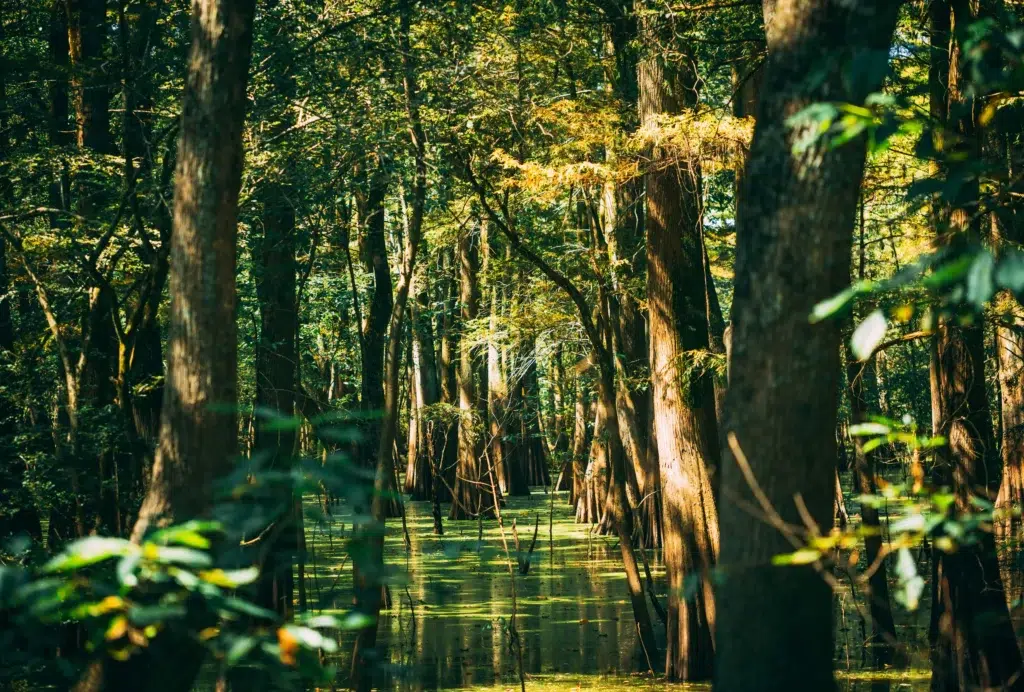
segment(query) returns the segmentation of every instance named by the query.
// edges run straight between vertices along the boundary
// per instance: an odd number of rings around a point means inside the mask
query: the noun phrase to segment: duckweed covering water
[[[386,561],[391,570],[391,606],[382,616],[379,639],[382,660],[379,689],[410,691],[457,688],[476,690],[518,690],[515,649],[509,624],[512,614],[511,585],[497,522],[445,522],[445,536],[433,535],[429,503],[407,502],[406,524],[412,548],[406,550],[401,519],[389,520],[385,547]],[[503,515],[513,562],[517,559],[510,526],[516,519],[524,552],[532,539],[535,520],[540,526],[528,576],[516,574],[517,620],[529,690],[710,689],[709,685],[671,685],[647,673],[647,663],[638,643],[626,593],[616,538],[592,535],[588,526],[576,524],[563,493],[552,497],[538,488],[530,498],[510,498]],[[307,589],[310,607],[325,612],[344,613],[351,604],[351,560],[345,549],[352,522],[343,506],[324,516],[311,504],[308,539]],[[894,671],[882,674],[856,670],[856,656],[847,657],[844,642],[856,637],[852,610],[839,619],[837,667],[837,676],[842,690],[927,690],[927,670]],[[338,659],[339,683],[344,685],[352,642],[352,634],[342,633]],[[664,571],[656,555],[648,555],[656,588],[664,603]],[[841,611],[849,595],[840,593],[836,603]]]

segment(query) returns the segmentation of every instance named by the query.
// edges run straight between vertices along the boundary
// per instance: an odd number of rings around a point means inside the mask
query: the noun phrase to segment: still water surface
[[[406,503],[410,549],[406,550],[401,520],[388,520],[385,560],[395,572],[391,608],[383,614],[379,641],[385,658],[377,688],[404,692],[440,689],[518,689],[516,657],[509,626],[512,613],[511,582],[497,522],[464,522],[445,522],[445,537],[433,536],[429,503]],[[511,498],[503,513],[513,564],[517,558],[510,525],[516,519],[524,552],[531,541],[536,520],[540,526],[528,576],[516,574],[517,620],[528,690],[709,689],[699,685],[669,685],[644,673],[647,669],[643,651],[639,649],[615,538],[591,535],[586,526],[575,524],[564,493],[552,497],[539,488],[528,498]],[[314,510],[307,529],[312,558],[307,568],[307,589],[311,607],[326,612],[344,612],[351,604],[351,567],[343,546],[352,524],[343,507],[324,517]],[[860,625],[846,593],[837,595],[837,675],[841,690],[853,692],[925,691],[929,684],[925,670],[896,671],[884,676],[858,669]],[[664,603],[664,572],[656,554],[648,556],[656,588]],[[346,675],[352,640],[343,634],[337,668]],[[903,633],[918,639],[921,623],[910,622]],[[914,664],[924,664],[924,652],[918,652]],[[802,689],[796,679],[793,690]]]

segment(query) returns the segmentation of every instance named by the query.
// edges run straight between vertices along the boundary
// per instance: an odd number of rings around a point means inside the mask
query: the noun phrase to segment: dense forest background
[[[1011,0],[436,0],[10,0],[0,10],[0,614],[5,630],[3,684],[90,690],[285,689],[382,686],[378,618],[401,603],[404,582],[393,550],[432,536],[488,530],[507,569],[511,615],[502,635],[526,689],[518,606],[544,519],[553,556],[556,507],[616,551],[616,587],[635,628],[635,669],[674,681],[713,681],[716,690],[834,690],[836,592],[852,590],[865,668],[889,673],[926,660],[932,690],[1024,689],[1015,620],[1022,582],[1019,553],[1024,477],[1024,216],[1023,5]],[[329,609],[310,593],[311,532],[340,515],[345,606]],[[921,642],[900,629],[919,608],[930,618]],[[507,521],[519,497],[547,502]]]

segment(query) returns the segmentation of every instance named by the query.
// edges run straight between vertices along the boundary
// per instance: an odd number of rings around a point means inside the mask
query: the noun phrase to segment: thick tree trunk
[[[490,484],[498,482],[485,448],[482,426],[486,420],[487,412],[486,395],[480,396],[477,384],[477,374],[470,342],[463,337],[459,351],[457,379],[460,418],[458,428],[458,460],[450,518],[454,520],[494,516],[494,498]],[[459,299],[463,328],[478,317],[480,294],[478,278],[480,243],[480,233],[465,229],[459,236],[458,256],[459,274]]]
[[[440,471],[443,429],[434,416],[428,416],[425,412],[428,408],[436,406],[440,400],[440,389],[434,347],[434,338],[431,319],[429,289],[426,273],[422,272],[416,278],[414,287],[416,298],[411,310],[413,344],[412,353],[416,419],[418,441],[416,459],[410,461],[415,464],[415,482],[407,490],[415,501],[432,498],[435,471]],[[446,490],[438,500],[448,500]]]
[[[243,160],[242,139],[254,9],[253,1],[195,0],[192,7],[192,41],[185,86],[175,183],[170,283],[171,300],[166,384],[159,446],[148,488],[132,538],[139,542],[151,529],[203,515],[213,506],[213,481],[227,475],[233,465],[236,442],[236,386],[235,273],[237,206]],[[203,659],[204,648],[187,633],[168,631],[151,641],[143,660],[92,668],[78,690],[129,689],[181,692],[191,689]]]
[[[933,572],[932,619],[930,637],[932,645],[932,690],[943,692],[981,687],[1015,689],[1024,686],[1020,679],[1022,660],[1007,604],[998,562],[994,534],[985,530],[976,541],[958,545],[954,552],[932,550]],[[932,367],[933,428],[947,440],[947,446],[937,453],[933,474],[937,487],[951,487],[956,497],[950,518],[974,512],[972,498],[978,495],[990,501],[997,499],[1001,475],[999,456],[996,452],[985,374],[984,328],[980,322],[965,326],[948,319],[939,325],[935,338]],[[976,5],[966,0],[936,1],[929,10],[934,43],[952,35],[949,54],[935,50],[930,76],[933,114],[956,134],[953,155],[980,158],[980,140],[974,124],[976,105],[966,89],[965,66],[960,41],[967,26],[977,19]],[[954,250],[971,241],[983,238],[979,219],[972,204],[980,194],[976,178],[960,193],[967,204],[937,207],[933,220],[939,241]]]
[[[261,323],[256,352],[256,406],[288,418],[295,416],[298,319],[296,299],[295,243],[296,221],[292,198],[296,189],[285,183],[265,180],[258,192],[262,208],[262,235],[256,240],[256,286]],[[267,526],[272,527],[258,549],[263,558],[256,600],[263,606],[287,616],[292,610],[293,582],[292,571],[297,550],[296,537],[297,514],[289,481],[270,481],[260,485],[273,492],[264,498],[270,503]],[[256,423],[252,476],[259,485],[261,471],[277,474],[285,473],[291,468],[296,448],[295,427],[288,425],[267,427],[266,420]]]
[[[718,436],[712,376],[706,373],[686,374],[686,353],[710,348],[701,221],[701,175],[698,161],[684,158],[672,164],[673,152],[655,148],[646,177],[648,288],[655,437],[658,449],[663,519],[663,553],[667,576],[669,599],[667,630],[666,675],[671,680],[709,680],[713,671],[715,607],[710,578],[718,554],[718,517],[710,477],[719,464]],[[671,39],[673,26],[662,26],[656,18],[645,18],[643,25],[646,52],[640,63],[640,106],[643,123],[654,128],[661,114],[678,114],[697,103],[695,67],[688,56],[670,62],[660,47]],[[686,580],[700,580],[692,598],[687,596]]]
[[[816,303],[842,290],[850,282],[849,254],[866,149],[863,137],[837,148],[822,140],[802,150],[793,146],[807,128],[790,128],[786,119],[811,103],[822,101],[860,102],[882,82],[882,69],[851,89],[844,75],[848,55],[887,56],[901,2],[876,0],[849,3],[836,0],[782,0],[767,4],[768,58],[759,102],[749,167],[741,190],[737,229],[736,287],[732,312],[730,384],[725,407],[725,429],[732,453],[722,462],[721,565],[729,576],[717,589],[716,691],[789,690],[796,669],[804,689],[834,690],[831,590],[813,566],[775,566],[772,559],[797,547],[783,533],[784,528],[765,521],[754,486],[787,526],[805,525],[794,499],[799,494],[809,515],[824,534],[832,526],[836,409],[840,385],[839,324],[809,324],[808,316]],[[806,80],[809,64],[817,65],[818,80]],[[756,608],[759,615],[752,624],[749,613]]]
[[[245,110],[253,9],[253,1],[193,0],[192,45],[185,88],[175,183],[172,246],[170,261],[170,312],[167,371],[159,448],[147,494],[132,536],[140,540],[150,528],[202,514],[213,504],[212,481],[231,469],[235,447],[235,414],[230,410],[236,403],[235,257],[238,196],[243,161],[241,139]]]
[[[532,340],[522,354],[526,362],[522,376],[517,385],[520,389],[518,403],[521,407],[519,418],[520,426],[518,448],[519,463],[527,486],[547,486],[551,483],[547,451],[540,425],[540,414],[539,388],[535,350]]]
[[[577,375],[576,384],[573,427],[572,456],[572,483],[570,489],[569,504],[575,507],[583,495],[586,478],[587,460],[591,442],[590,437],[593,430],[587,425],[591,415],[587,394],[582,382],[582,378]]]
[[[104,56],[104,47],[108,24],[106,16],[106,0],[67,0],[68,34],[72,71],[72,87],[77,133],[78,147],[105,154],[114,153],[110,129],[110,90],[108,85],[113,79],[104,72],[108,62]]]
[[[443,312],[440,330],[440,344],[438,364],[438,374],[441,390],[441,402],[448,406],[448,412],[458,408],[457,364],[459,339],[457,314],[458,306],[458,265],[456,261],[457,254],[447,253],[445,257],[445,264],[441,272],[443,279],[441,283]],[[445,486],[445,493],[449,500],[454,487],[458,455],[458,419],[446,414],[447,422],[442,424],[442,446],[439,461],[442,480]]]
[[[360,401],[362,411],[376,421],[383,411],[384,387],[384,358],[388,323],[393,303],[393,289],[386,244],[384,203],[387,190],[387,175],[379,168],[364,173],[365,182],[357,188],[356,197],[361,229],[360,256],[365,268],[372,276],[372,286],[361,326],[363,338]],[[363,459],[366,464],[372,465],[379,435],[379,425],[372,422],[367,425]]]

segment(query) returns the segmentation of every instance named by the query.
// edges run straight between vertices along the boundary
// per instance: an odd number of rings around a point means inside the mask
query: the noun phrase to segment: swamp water
[[[394,572],[391,608],[382,614],[378,644],[384,660],[375,688],[405,692],[440,689],[519,690],[515,646],[510,637],[511,587],[501,535],[496,521],[476,522],[445,522],[445,536],[434,536],[429,502],[406,502],[410,550],[406,550],[401,519],[388,519],[384,561]],[[576,524],[563,492],[553,498],[537,487],[530,498],[510,498],[502,513],[516,577],[517,621],[528,690],[710,689],[709,685],[670,685],[646,674],[647,665],[639,648],[616,539],[590,534],[588,526]],[[308,507],[306,587],[310,609],[343,615],[351,604],[351,566],[344,546],[351,530],[351,519],[342,505],[324,516],[314,504]],[[927,651],[911,656],[916,669],[881,674],[861,669],[861,626],[849,592],[837,594],[837,677],[840,690],[852,692],[915,691],[928,689]],[[528,575],[518,575],[511,525],[516,519],[524,553],[532,540],[535,521],[539,521],[538,539]],[[343,633],[337,661],[340,677],[347,676],[352,637]],[[656,555],[648,555],[659,598],[665,603],[664,571]],[[922,639],[918,617],[901,629],[911,642]],[[794,690],[800,689],[798,671],[794,671]]]

